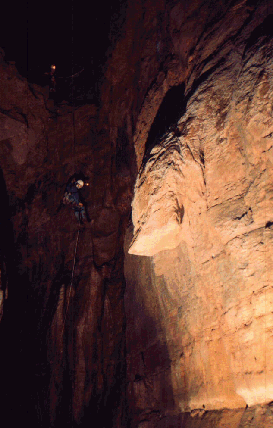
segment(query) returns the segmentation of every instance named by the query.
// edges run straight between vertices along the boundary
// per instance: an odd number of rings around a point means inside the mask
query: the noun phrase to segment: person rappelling
[[[49,86],[49,97],[53,99],[56,99],[57,95],[60,91],[61,89],[61,93],[68,90],[71,85],[75,84],[75,83],[74,79],[79,77],[80,75],[84,70],[84,68],[83,68],[79,71],[69,76],[60,76],[60,75],[56,73],[56,66],[55,64],[51,64],[49,72],[45,72],[44,75],[47,76],[47,86]],[[57,84],[58,81],[58,86]],[[60,94],[59,97],[61,96]]]
[[[45,73],[49,78],[49,92],[52,93],[56,93],[56,66],[55,64],[51,64],[50,69],[50,71]]]
[[[67,205],[67,204],[72,205],[72,208],[75,214],[75,216],[79,223],[82,224],[86,221],[88,221],[85,205],[79,190],[83,188],[84,186],[88,186],[90,184],[80,179],[73,178],[67,185],[63,199],[63,203]]]
[[[52,64],[51,67],[49,75],[50,75],[50,86],[49,91],[52,92],[56,92],[56,65],[54,64]]]

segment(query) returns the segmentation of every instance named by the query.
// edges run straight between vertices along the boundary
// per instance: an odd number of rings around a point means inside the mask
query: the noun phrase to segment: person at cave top
[[[82,203],[80,194],[79,189],[83,188],[85,184],[86,185],[88,186],[89,184],[80,179],[79,180],[73,179],[72,181],[67,184],[65,194],[63,200],[64,204],[71,204],[75,214],[76,218],[81,224],[85,221],[87,220],[86,211],[84,204]]]
[[[50,72],[46,72],[45,75],[48,75],[50,80],[49,83],[49,92],[51,92],[55,93],[56,91],[56,65],[54,64],[53,63],[50,67]]]

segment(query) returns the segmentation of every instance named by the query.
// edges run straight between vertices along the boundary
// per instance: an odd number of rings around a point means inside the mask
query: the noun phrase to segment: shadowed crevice
[[[186,105],[185,102],[185,84],[183,83],[173,87],[168,91],[163,100],[159,108],[156,116],[154,120],[150,129],[145,148],[144,163],[148,160],[152,149],[160,138],[166,133],[171,126],[176,124],[180,118],[185,112]]]

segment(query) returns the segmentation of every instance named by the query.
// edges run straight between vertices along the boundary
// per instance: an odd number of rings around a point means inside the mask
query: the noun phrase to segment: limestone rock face
[[[56,105],[43,88],[32,86],[18,74],[14,66],[1,61],[0,66],[0,172],[1,211],[0,216],[1,243],[0,341],[2,350],[0,358],[2,370],[0,393],[2,423],[6,426],[15,426],[19,423],[32,427],[89,426],[91,420],[100,419],[102,426],[120,426],[124,404],[125,362],[124,317],[123,297],[124,291],[122,237],[120,232],[130,206],[126,201],[129,191],[124,189],[126,178],[116,178],[114,189],[109,193],[109,180],[112,149],[106,137],[97,139],[98,110],[94,105],[76,107],[68,104]],[[89,179],[90,186],[81,190],[91,220],[80,229],[71,206],[61,204],[66,184],[72,175],[79,172]]]
[[[127,283],[126,295],[128,356],[129,398],[133,418],[146,422],[145,427],[166,426],[172,415],[197,409],[201,412],[216,409],[245,407],[273,401],[273,366],[271,360],[273,349],[272,331],[273,325],[272,309],[273,297],[272,271],[273,267],[273,187],[272,183],[273,163],[273,121],[272,117],[273,89],[272,37],[269,28],[269,19],[261,18],[261,13],[266,10],[264,4],[234,37],[230,39],[229,15],[220,30],[223,45],[205,60],[203,51],[199,50],[203,63],[195,68],[190,78],[186,80],[185,112],[173,127],[155,142],[140,170],[136,183],[132,209],[133,230],[128,230],[125,268]],[[208,53],[214,28],[206,37]],[[269,426],[271,418],[267,417],[260,426]],[[206,426],[233,426],[217,424],[212,422]],[[188,420],[183,426],[192,426]],[[234,426],[242,426],[238,420]]]
[[[171,249],[177,247],[180,241],[181,224],[183,219],[184,207],[183,203],[186,203],[183,183],[182,162],[179,143],[175,138],[167,138],[162,141],[162,146],[155,147],[152,151],[151,156],[137,180],[135,188],[135,197],[133,203],[133,215],[132,219],[136,229],[134,241],[129,251],[132,254],[151,256],[163,249]]]
[[[89,427],[108,428],[271,428],[273,416],[272,315],[272,236],[273,224],[272,169],[273,137],[272,106],[273,64],[272,24],[273,6],[269,0],[236,0],[232,1],[200,0],[145,0],[120,2],[121,16],[116,17],[105,64],[96,64],[101,81],[85,82],[87,88],[96,87],[96,106],[53,102],[46,89],[30,83],[19,75],[14,63],[5,63],[0,49],[0,245],[1,267],[0,310],[0,364],[2,371],[0,386],[1,420],[9,419],[5,426],[24,425],[37,428]],[[61,205],[66,182],[77,171],[89,180],[90,187],[82,190],[91,222],[79,228],[71,207]]]

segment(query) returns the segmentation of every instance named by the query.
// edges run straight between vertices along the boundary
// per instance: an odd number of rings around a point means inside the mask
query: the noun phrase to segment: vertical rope
[[[73,138],[73,155],[72,153],[73,159],[73,174],[75,174],[75,170],[76,166],[75,161],[75,122],[74,99],[74,78],[72,77],[72,118]],[[71,43],[72,65],[72,76],[73,76],[74,72],[74,0],[72,0],[71,5]],[[76,255],[78,243],[80,227],[79,226],[75,248],[73,265],[72,272],[71,281],[68,299],[68,304],[69,304],[70,297],[72,289],[74,274]],[[74,383],[74,379],[72,378],[71,402],[69,412],[70,410],[70,420],[71,428],[73,425],[73,405]],[[73,336],[72,345],[74,348],[74,333],[73,329],[74,319],[73,304],[72,307],[72,338]],[[73,370],[74,374],[74,359],[72,357]],[[68,305],[67,307],[68,310]],[[66,314],[65,317],[66,319]],[[73,354],[74,356],[74,351]]]
[[[71,295],[73,284],[74,275],[76,260],[77,249],[79,238],[80,226],[77,233],[76,243],[75,246],[73,264],[71,278],[68,296],[66,304],[64,304],[65,310],[65,311],[62,330],[60,339],[61,339],[64,344],[64,336],[63,338],[67,315],[68,311],[70,302]],[[71,410],[71,425],[72,423],[72,412]],[[72,313],[72,323],[73,321],[73,311]]]
[[[76,260],[77,249],[78,245],[79,238],[80,226],[77,233],[77,235],[76,242],[74,252],[74,256],[72,269],[71,280],[70,282],[68,295],[66,305],[64,302],[65,312],[63,322],[62,330],[60,338],[61,339],[63,344],[64,344],[64,332],[67,316],[68,311],[69,307],[72,290],[73,284],[74,275]],[[71,427],[73,423],[72,409],[71,407]],[[72,324],[73,322],[73,306],[72,308]]]
[[[72,74],[72,81],[71,79],[72,85],[72,95],[71,93],[72,99],[72,113],[73,143],[73,154],[72,152],[73,160],[73,174],[75,174],[75,116],[74,95],[74,18],[74,7],[73,0],[72,0],[71,7],[71,53],[72,67],[72,71],[71,76]]]
[[[70,298],[73,284],[74,274],[75,267],[76,261],[76,256],[78,243],[79,237],[80,228],[79,227],[77,234],[76,242],[74,251],[74,255],[72,271],[71,279],[69,288],[69,292],[67,302],[65,306],[66,306],[64,319],[62,332],[61,336],[63,336],[64,329],[67,316],[68,309],[69,305]]]
[[[75,173],[75,169],[76,165],[75,160],[76,153],[75,152],[76,141],[75,130],[75,112],[74,101],[72,100],[73,105],[72,106],[72,118],[73,140],[73,155],[72,153],[73,159],[73,173]]]

